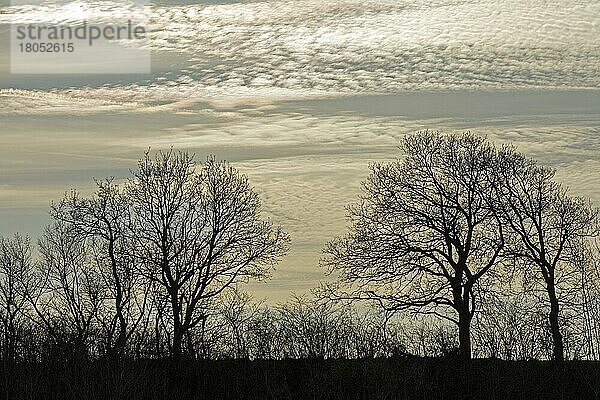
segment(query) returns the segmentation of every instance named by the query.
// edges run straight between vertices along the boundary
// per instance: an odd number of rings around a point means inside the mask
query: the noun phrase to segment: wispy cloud
[[[75,113],[139,109],[149,111],[194,109],[197,103],[209,101],[227,104],[245,100],[319,97],[342,94],[373,93],[389,93],[410,90],[561,88],[600,88],[600,25],[596,22],[600,11],[600,3],[565,0],[550,3],[540,0],[526,2],[485,0],[475,1],[331,1],[295,0],[201,5],[155,5],[135,8],[136,17],[147,22],[150,34],[146,45],[153,50],[156,71],[153,76],[124,84],[101,84],[91,81],[84,86],[43,91],[0,91],[3,100],[0,113],[49,113],[69,108]],[[31,20],[60,22],[70,18],[69,11],[42,5],[8,9],[9,13],[0,15],[0,23]],[[98,21],[124,17],[122,2],[86,2],[79,4],[88,19]]]

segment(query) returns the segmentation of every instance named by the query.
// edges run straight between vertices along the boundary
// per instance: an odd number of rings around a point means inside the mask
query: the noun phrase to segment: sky
[[[547,1],[450,0],[442,1],[276,0],[272,1],[164,1],[142,6],[119,1],[80,1],[57,4],[0,6],[0,235],[20,231],[36,236],[48,221],[48,205],[70,187],[89,192],[95,178],[127,176],[145,150],[174,147],[194,151],[200,160],[210,154],[228,160],[245,174],[262,197],[264,214],[290,232],[293,246],[268,282],[248,285],[258,298],[279,301],[310,289],[326,276],[318,263],[324,243],[346,230],[345,206],[356,200],[372,161],[390,161],[401,155],[397,148],[403,136],[424,129],[452,132],[470,130],[499,143],[512,143],[527,154],[557,168],[557,177],[576,194],[586,196],[600,204],[600,2],[567,0]],[[8,31],[10,22],[112,21],[123,17],[125,9],[150,31],[142,46],[152,52],[152,75],[18,75],[9,73]]]

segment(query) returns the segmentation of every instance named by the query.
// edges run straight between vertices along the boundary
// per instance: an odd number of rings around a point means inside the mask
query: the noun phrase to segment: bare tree
[[[88,345],[93,333],[93,326],[99,310],[103,303],[105,290],[97,265],[90,260],[90,250],[84,239],[67,223],[57,222],[47,227],[39,241],[39,249],[41,257],[39,264],[39,279],[34,291],[30,292],[29,298],[38,317],[37,322],[42,325],[55,340],[66,340],[68,354],[79,358],[88,356]]]
[[[144,316],[148,290],[142,286],[141,276],[135,269],[135,254],[131,237],[131,210],[129,198],[112,178],[101,181],[96,181],[97,189],[95,194],[87,199],[75,191],[70,192],[58,203],[52,206],[51,215],[57,220],[70,224],[75,232],[90,241],[95,241],[96,246],[90,246],[97,251],[94,255],[113,303],[106,321],[102,321],[105,325],[108,356],[123,356],[127,342]]]
[[[231,357],[236,358],[249,358],[250,354],[248,339],[248,332],[252,321],[259,315],[262,302],[254,302],[251,295],[241,291],[236,287],[234,287],[226,292],[219,299],[219,313],[225,321],[225,326],[229,337],[230,347],[232,350]]]
[[[349,324],[345,323],[349,321],[349,308],[336,306],[330,302],[317,302],[308,297],[294,295],[290,301],[279,305],[276,309],[276,314],[281,340],[284,345],[284,357],[301,358],[336,358],[347,356],[349,333],[347,329]]]
[[[326,295],[335,299],[371,300],[392,311],[408,309],[420,314],[432,314],[451,321],[458,326],[461,357],[471,357],[470,324],[476,309],[476,286],[500,259],[505,245],[503,227],[498,217],[494,188],[497,183],[500,153],[486,140],[468,133],[459,135],[444,135],[428,131],[405,137],[402,148],[407,157],[392,163],[371,165],[372,173],[363,186],[363,194],[359,203],[349,208],[350,229],[348,234],[332,241],[326,247],[322,264],[338,275],[338,284],[326,288]]]
[[[179,357],[182,353],[182,344],[185,333],[199,324],[206,317],[202,311],[203,302],[217,295],[236,282],[254,278],[263,278],[287,250],[288,236],[279,228],[274,228],[270,222],[261,219],[259,197],[250,186],[246,178],[226,163],[209,158],[198,171],[192,155],[171,150],[152,157],[148,154],[140,161],[138,167],[129,183],[129,193],[132,199],[134,212],[136,245],[141,251],[140,260],[144,267],[146,276],[164,287],[169,302],[172,330],[172,356]]]
[[[11,238],[0,237],[0,318],[3,330],[2,355],[3,360],[10,362],[15,361],[17,354],[17,346],[20,338],[19,331],[25,320],[25,311],[27,300],[27,292],[33,281],[33,262],[31,256],[32,249],[29,238],[16,234]]]
[[[531,293],[520,293],[497,296],[487,296],[491,299],[486,299],[485,312],[479,313],[475,316],[476,320],[473,331],[476,352],[483,357],[501,358],[507,360],[527,360],[545,358],[549,356],[547,344],[552,342],[546,326],[546,317],[537,300]]]
[[[580,256],[580,261],[584,268],[581,268],[581,286],[583,329],[583,339],[587,347],[587,356],[593,360],[598,360],[600,353],[600,290],[598,283],[600,280],[600,243],[596,240],[591,241],[583,250]]]
[[[533,273],[534,282],[541,283],[545,291],[550,308],[548,316],[553,344],[553,358],[561,362],[564,358],[564,347],[559,318],[560,314],[561,301],[567,301],[579,292],[580,266],[576,265],[581,248],[585,243],[585,239],[595,235],[598,212],[587,199],[569,195],[567,190],[553,180],[555,172],[552,168],[535,165],[533,161],[522,158],[510,164],[510,168],[505,168],[504,183],[498,186],[499,197],[503,199],[504,216],[503,220],[518,237],[513,251],[527,266],[532,265],[538,267],[534,269],[525,269],[526,274]]]

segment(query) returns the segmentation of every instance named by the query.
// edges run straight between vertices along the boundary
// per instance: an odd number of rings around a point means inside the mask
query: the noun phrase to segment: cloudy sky
[[[312,288],[324,275],[317,265],[323,243],[345,230],[344,206],[355,200],[371,161],[394,160],[401,137],[423,129],[477,132],[499,142],[513,142],[523,151],[557,168],[559,177],[577,193],[600,201],[600,2],[584,1],[441,0],[373,1],[354,0],[232,1],[166,1],[146,6],[107,1],[80,1],[63,4],[0,6],[0,234],[18,231],[36,235],[47,221],[48,204],[70,188],[90,190],[93,177],[125,177],[146,148],[188,148],[203,158],[210,153],[229,160],[249,177],[263,198],[265,213],[291,232],[293,243],[290,253],[267,284],[251,285],[257,296],[276,301]],[[84,20],[102,22],[113,20],[133,16],[150,31],[142,46],[152,52],[152,75],[15,75],[9,73],[8,24],[19,22],[65,23]]]

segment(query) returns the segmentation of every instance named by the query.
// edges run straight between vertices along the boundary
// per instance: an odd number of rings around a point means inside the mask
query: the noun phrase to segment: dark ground
[[[428,399],[600,399],[600,363],[571,361],[560,365],[540,361],[510,362],[495,360],[474,360],[466,364],[450,359],[393,358],[387,359],[353,360],[211,361],[150,361],[124,362],[112,366],[105,362],[79,364],[20,364],[4,370],[2,374],[2,397],[10,399],[182,399]]]

